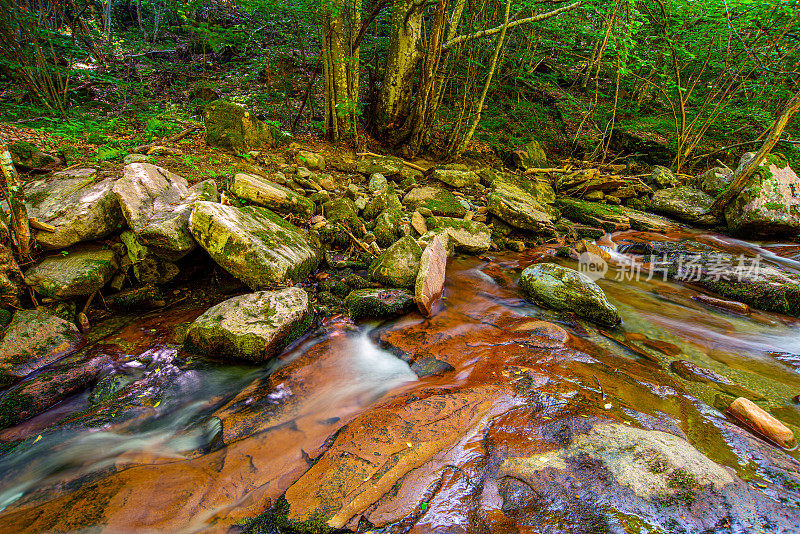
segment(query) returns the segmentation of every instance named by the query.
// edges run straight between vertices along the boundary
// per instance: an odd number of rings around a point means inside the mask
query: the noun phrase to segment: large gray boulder
[[[257,362],[262,362],[276,356],[289,344],[296,339],[310,327],[313,317],[307,293],[303,289],[293,287],[277,291],[265,291],[234,297],[209,309],[192,323],[186,333],[185,344],[192,350],[212,357],[225,356]]]
[[[167,260],[175,261],[183,257],[196,248],[197,244],[191,234],[188,223],[193,203],[199,200],[217,201],[218,197],[215,181],[211,180],[204,181],[190,187],[184,178],[160,167],[145,163],[133,163],[125,166],[124,175],[114,186],[113,190],[119,199],[123,214],[129,225],[141,243],[146,246],[155,254]]]
[[[597,323],[608,326],[615,326],[621,323],[621,319],[615,306],[609,302],[601,288],[588,277],[577,271],[552,263],[539,263],[526,268],[521,275],[520,285],[527,295],[536,303],[551,309],[573,312],[580,316]]]
[[[800,234],[800,179],[787,163],[776,156],[770,154],[761,164],[740,193],[726,208],[725,215],[730,230],[736,234],[755,236],[769,236],[784,235],[796,237]],[[749,153],[744,155],[737,173],[756,155]]]
[[[717,221],[708,212],[714,202],[713,198],[704,192],[689,186],[683,186],[674,188],[662,189],[654,193],[651,204],[653,211],[690,223],[702,225],[713,225]]]
[[[52,363],[77,348],[83,338],[74,324],[44,309],[38,310],[16,310],[11,322],[2,335],[0,342],[0,387],[10,384]]]
[[[303,216],[308,216],[313,214],[316,208],[314,203],[310,200],[285,187],[258,176],[240,173],[235,175],[231,188],[231,192],[240,198],[282,213],[293,213]]]
[[[118,259],[114,251],[94,246],[88,246],[81,248],[72,249],[62,254],[48,256],[39,264],[26,271],[24,280],[26,284],[42,296],[54,299],[66,299],[74,297],[89,295],[105,286],[116,272],[119,266]]]
[[[116,231],[125,223],[117,199],[112,190],[115,181],[109,179],[103,180],[98,179],[96,169],[75,169],[56,173],[51,176],[25,183],[26,202],[29,216],[54,227],[56,232],[38,231],[34,235],[38,244],[46,249],[59,249],[68,247],[80,242],[102,238]]]
[[[558,211],[546,204],[542,203],[532,195],[520,187],[505,181],[499,180],[494,183],[489,199],[488,208],[490,213],[512,226],[528,231],[544,233],[554,233],[553,221],[558,218]]]
[[[217,263],[254,290],[267,289],[286,282],[296,282],[305,278],[315,270],[321,258],[321,252],[318,244],[304,232],[267,209],[258,207],[233,207],[211,202],[201,201],[195,204],[190,219],[190,228],[193,236]]]
[[[419,269],[422,250],[415,240],[407,235],[399,240],[381,254],[371,265],[369,271],[370,275],[373,280],[390,287],[410,288],[414,287]]]

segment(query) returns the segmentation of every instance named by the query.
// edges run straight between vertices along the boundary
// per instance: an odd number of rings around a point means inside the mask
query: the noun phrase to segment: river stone
[[[454,188],[460,188],[477,184],[481,180],[475,172],[462,170],[444,169],[436,169],[431,175],[432,178],[440,181]]]
[[[350,292],[344,301],[344,305],[348,309],[348,313],[352,319],[356,320],[368,318],[385,318],[407,313],[414,307],[414,297],[408,291],[393,289],[358,289]]]
[[[192,204],[198,200],[216,201],[218,197],[215,181],[209,180],[196,184],[190,188],[185,179],[160,167],[145,163],[125,165],[124,176],[114,185],[114,192],[117,196],[128,224],[142,244],[148,247],[156,255],[170,261],[176,261],[195,249],[197,245],[189,230],[188,223]]]
[[[257,362],[262,362],[274,357],[311,326],[313,315],[307,294],[303,289],[293,287],[278,291],[265,291],[234,297],[209,309],[192,323],[186,333],[185,343],[189,349],[212,357],[225,356]]]
[[[648,184],[656,190],[680,187],[681,185],[680,181],[669,168],[658,165],[653,168],[652,173],[647,180]]]
[[[749,180],[741,192],[726,208],[725,215],[730,230],[736,234],[750,236],[778,236],[783,235],[797,237],[800,233],[800,179],[787,163],[776,156],[772,155],[767,157]],[[744,167],[755,156],[746,154],[737,172]]]
[[[387,209],[377,217],[375,227],[373,231],[379,245],[385,248],[391,246],[400,236],[400,232],[399,227],[402,216],[402,212],[397,209]]]
[[[16,381],[52,363],[77,348],[83,339],[76,325],[44,309],[36,310],[17,310],[5,331],[0,342],[0,387]]]
[[[730,184],[734,174],[728,169],[721,167],[716,167],[710,169],[693,179],[692,185],[712,196],[716,197],[724,191]]]
[[[111,279],[119,267],[118,259],[114,251],[93,246],[84,248],[71,249],[65,254],[51,255],[25,273],[25,283],[42,296],[55,299],[66,299],[74,297],[89,295],[105,286]]]
[[[375,173],[371,175],[368,184],[368,190],[373,193],[380,191],[387,187],[388,181],[385,176],[379,173]]]
[[[417,210],[421,208],[428,208],[435,215],[462,218],[466,213],[467,209],[458,199],[455,195],[444,189],[436,187],[425,186],[414,188],[405,195],[403,199],[403,205],[410,210]]]
[[[714,217],[707,212],[715,201],[712,197],[704,192],[689,186],[683,186],[674,188],[662,189],[655,192],[652,198],[652,210],[693,224],[712,225],[716,222]]]
[[[320,154],[314,153],[309,151],[301,150],[295,156],[295,160],[297,164],[312,171],[324,171],[326,164],[324,157]]]
[[[241,106],[223,101],[217,100],[207,105],[204,110],[203,115],[206,128],[206,141],[209,145],[232,150],[245,152],[256,149],[276,147],[285,142],[287,136],[274,126],[261,121],[250,112]]]
[[[530,298],[537,303],[549,308],[573,312],[580,316],[600,324],[608,326],[616,326],[622,322],[617,310],[609,301],[601,288],[587,276],[577,271],[552,263],[541,263],[530,266],[523,271],[520,280],[520,285]]]
[[[102,238],[114,232],[125,223],[117,198],[112,191],[114,180],[97,180],[97,169],[76,169],[56,173],[49,177],[25,183],[24,187],[28,212],[28,216],[55,227],[55,232],[36,231],[35,236],[37,243],[46,249],[59,249],[68,247],[80,242]]]
[[[501,475],[531,482],[544,469],[575,470],[577,460],[588,469],[592,462],[598,462],[619,488],[626,488],[639,499],[648,503],[661,503],[664,507],[671,503],[692,501],[697,494],[709,490],[714,493],[734,485],[736,479],[728,470],[709,459],[684,439],[662,431],[639,429],[616,423],[595,425],[588,433],[573,436],[568,447],[532,457],[508,458],[499,467]]]
[[[471,254],[482,254],[489,250],[491,246],[491,231],[488,226],[480,222],[444,217],[431,217],[427,219],[427,226],[433,230],[444,230],[449,236],[455,251]]]
[[[633,226],[625,208],[618,206],[612,206],[594,203],[581,200],[566,198],[559,198],[556,205],[561,211],[562,215],[570,220],[595,227],[599,227],[609,232],[628,230]]]
[[[414,299],[421,313],[426,316],[430,316],[436,303],[441,299],[444,286],[448,253],[443,241],[445,238],[437,234],[429,243],[422,254],[420,262],[420,268],[416,278]]]
[[[557,210],[540,202],[530,194],[519,187],[504,181],[496,181],[489,197],[488,209],[490,213],[512,226],[525,230],[550,234],[554,232],[553,220],[558,218]]]
[[[402,205],[392,183],[388,185],[379,191],[368,203],[363,210],[362,214],[365,220],[372,220],[386,209],[393,209],[402,210]]]
[[[419,269],[422,250],[415,240],[407,235],[399,240],[383,252],[371,265],[369,271],[371,278],[375,281],[390,287],[410,288],[414,286]]]
[[[278,212],[293,213],[304,216],[311,216],[315,210],[315,206],[313,202],[289,189],[261,177],[248,174],[239,173],[235,175],[230,191],[238,197]]]
[[[356,172],[368,176],[378,173],[388,178],[399,176],[404,166],[399,159],[390,157],[374,157],[359,160],[356,165]]]
[[[190,229],[197,242],[208,252],[214,261],[254,290],[259,290],[288,282],[296,282],[305,278],[315,270],[321,258],[319,247],[307,234],[267,209],[251,206],[239,208],[211,202],[200,201],[195,204],[190,219]]]
[[[87,389],[96,381],[103,369],[111,364],[111,358],[105,354],[96,358],[84,359],[75,356],[66,358],[35,376],[12,387],[0,399],[0,429],[15,425],[45,411],[71,395]]]

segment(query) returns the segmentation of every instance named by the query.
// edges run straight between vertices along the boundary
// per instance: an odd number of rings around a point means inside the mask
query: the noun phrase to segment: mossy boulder
[[[0,342],[0,387],[10,384],[54,362],[77,348],[83,339],[76,325],[44,309],[36,310],[16,310],[11,322],[2,334]]]
[[[559,217],[558,210],[547,204],[542,203],[532,195],[516,185],[503,181],[496,181],[489,197],[488,209],[490,213],[514,227],[538,233],[552,234],[554,230],[553,222]]]
[[[520,285],[527,295],[536,303],[551,309],[572,312],[591,321],[607,326],[617,326],[621,321],[617,309],[609,302],[601,288],[587,276],[577,271],[552,263],[543,263],[530,266],[523,271],[520,280]]]
[[[435,215],[462,218],[466,213],[467,209],[457,197],[450,192],[442,188],[426,186],[414,188],[405,195],[402,202],[405,207],[410,210],[417,210],[421,208],[427,208]]]
[[[728,169],[721,167],[716,167],[708,170],[692,179],[691,185],[705,192],[713,197],[720,195],[730,184],[734,174]]]
[[[675,188],[683,185],[680,181],[669,168],[658,165],[653,168],[651,175],[645,180],[654,190]]]
[[[109,179],[99,179],[96,169],[86,168],[59,172],[45,178],[27,182],[24,187],[28,212],[29,216],[54,227],[55,232],[35,231],[35,239],[39,245],[48,250],[65,248],[84,241],[88,241],[105,237],[121,228],[125,222],[117,198],[113,192],[114,181]]]
[[[213,357],[229,357],[256,362],[263,362],[278,355],[281,351],[309,328],[314,320],[307,293],[303,289],[293,287],[277,291],[265,291],[234,297],[209,309],[192,323],[186,333],[185,343],[189,350]]]
[[[569,220],[588,225],[601,228],[607,231],[623,231],[631,228],[631,221],[623,208],[616,206],[612,206],[568,198],[558,198],[556,205],[560,210],[562,215]]]
[[[138,281],[144,284],[152,284],[159,285],[167,283],[173,280],[180,272],[179,267],[174,263],[164,259],[152,253],[148,247],[142,244],[132,231],[126,231],[119,236],[125,246],[128,258],[133,269],[134,275]]]
[[[239,173],[235,175],[231,188],[231,192],[240,198],[281,213],[293,213],[303,216],[313,215],[316,207],[312,201],[283,186],[256,175]]]
[[[371,265],[369,271],[371,278],[375,281],[389,287],[410,288],[414,287],[419,268],[422,251],[420,247],[412,237],[406,236],[399,240],[381,254]]]
[[[325,159],[321,154],[310,152],[311,151],[299,150],[295,156],[295,160],[297,164],[312,171],[323,171],[327,165]]]
[[[197,244],[189,229],[189,220],[193,203],[200,200],[215,201],[219,198],[214,180],[207,180],[190,187],[184,178],[155,165],[144,163],[133,163],[125,166],[123,177],[115,183],[113,190],[118,198],[124,216],[129,226],[143,245],[148,247],[153,254],[169,261],[176,261],[195,249]]]
[[[446,217],[429,217],[426,221],[428,228],[432,230],[440,230],[447,233],[453,246],[456,251],[471,254],[481,254],[489,250],[491,246],[491,229],[486,225],[479,222]]]
[[[66,299],[74,297],[89,295],[105,286],[116,272],[119,266],[119,262],[116,253],[112,250],[95,246],[86,246],[46,257],[41,263],[25,272],[25,283],[42,296],[54,299]]]
[[[365,220],[372,220],[385,210],[390,209],[402,210],[402,205],[392,183],[388,185],[379,191],[374,196],[365,207],[362,214]]]
[[[441,169],[437,169],[431,174],[431,178],[438,180],[454,188],[460,188],[474,185],[480,182],[480,177],[474,172],[467,170]]]
[[[533,168],[543,168],[547,167],[547,157],[539,142],[535,140],[531,140],[527,144],[512,152],[511,156],[513,164],[518,168],[522,170],[527,170]]]
[[[737,197],[726,207],[725,216],[729,229],[734,233],[745,236],[790,236],[797,239],[800,234],[800,179],[787,163],[773,154],[765,159]],[[755,154],[749,153],[742,158],[740,169],[753,158]]]
[[[352,291],[345,300],[344,304],[351,318],[355,320],[370,318],[384,318],[404,314],[414,309],[414,297],[407,291],[395,289],[361,289]]]
[[[249,111],[241,106],[220,100],[216,100],[205,107],[203,114],[206,130],[206,142],[212,146],[238,151],[246,151],[265,148],[273,148],[284,144],[288,137],[275,126],[262,122]]]
[[[385,210],[377,217],[375,227],[373,232],[379,245],[385,248],[390,246],[400,238],[400,222],[402,218],[402,212],[398,209],[389,208]]]
[[[240,208],[203,201],[195,203],[190,219],[190,229],[197,242],[208,252],[214,261],[254,290],[262,290],[287,282],[296,282],[305,278],[315,270],[321,258],[321,251],[318,243],[307,234],[266,208],[248,206]]]
[[[12,160],[15,166],[25,169],[40,169],[60,162],[60,159],[50,154],[43,152],[34,145],[24,141],[17,141],[7,145],[7,148],[12,157]]]
[[[715,225],[716,219],[708,212],[715,201],[711,196],[704,192],[689,186],[682,186],[658,190],[653,194],[651,205],[653,211],[687,222],[700,225]]]

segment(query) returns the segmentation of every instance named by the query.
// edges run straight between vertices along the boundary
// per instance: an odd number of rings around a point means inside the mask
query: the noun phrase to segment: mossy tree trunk
[[[3,175],[2,192],[9,205],[11,217],[8,226],[13,231],[16,238],[20,259],[27,259],[30,255],[30,248],[31,234],[23,187],[13,163],[12,157],[5,143],[0,143],[0,169]]]
[[[325,81],[325,131],[328,138],[335,142],[354,138],[357,133],[358,119],[360,115],[359,98],[359,51],[356,39],[361,26],[361,8],[362,0],[328,0],[321,5],[322,13],[323,66]]]

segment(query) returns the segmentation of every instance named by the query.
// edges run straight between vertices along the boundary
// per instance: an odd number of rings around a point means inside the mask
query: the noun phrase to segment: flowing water
[[[575,417],[606,419],[681,434],[707,457],[729,468],[780,506],[799,506],[783,488],[800,488],[797,451],[783,452],[763,444],[720,412],[721,403],[741,395],[759,400],[799,435],[800,408],[794,399],[800,392],[800,321],[762,311],[740,316],[696,301],[698,290],[663,280],[618,280],[614,268],[599,283],[623,316],[624,326],[614,330],[599,329],[568,314],[550,312],[525,301],[516,285],[521,269],[543,258],[576,267],[572,260],[556,260],[546,248],[519,254],[499,254],[481,258],[455,258],[449,262],[443,306],[431,320],[412,314],[386,322],[355,325],[342,317],[325,320],[265,368],[191,358],[175,341],[175,331],[202,311],[189,306],[111,325],[104,339],[84,350],[113,354],[118,387],[105,400],[89,399],[89,391],[73,396],[46,413],[0,433],[0,531],[90,530],[99,526],[111,531],[225,531],[268,510],[285,492],[297,518],[338,496],[314,496],[316,486],[331,493],[330,476],[346,470],[331,457],[342,446],[383,455],[382,443],[408,440],[409,450],[424,440],[417,430],[435,424],[435,439],[446,443],[397,475],[391,499],[362,489],[366,505],[352,507],[353,515],[367,510],[371,521],[405,518],[409,526],[395,532],[425,532],[460,524],[468,532],[478,510],[491,531],[528,532],[522,525],[496,497],[477,496],[472,485],[489,471],[486,451],[501,442],[509,449],[526,446],[563,412]],[[798,246],[759,245],[698,233],[693,239],[723,248],[761,254],[764,260],[800,273]],[[725,376],[730,385],[685,380],[669,370],[675,360],[687,361]],[[472,411],[453,420],[445,405],[412,406],[443,391]],[[582,516],[574,509],[537,516],[538,522],[580,523]],[[401,412],[403,439],[376,435],[397,426],[388,420]],[[635,520],[620,520],[627,532],[638,532]],[[338,523],[356,531],[358,523],[347,516]],[[340,480],[348,481],[357,475],[347,471]],[[614,236],[615,241],[637,235],[629,233]]]

